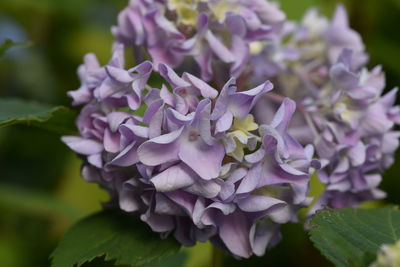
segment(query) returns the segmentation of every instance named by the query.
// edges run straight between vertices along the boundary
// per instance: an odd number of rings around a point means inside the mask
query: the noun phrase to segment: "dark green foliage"
[[[140,221],[135,217],[129,216],[120,212],[111,210],[106,210],[93,215],[80,221],[68,230],[51,256],[53,260],[52,267],[69,267],[75,264],[80,265],[97,257],[105,255],[105,261],[114,261],[118,265],[141,266],[147,263],[159,260],[171,254],[178,252],[180,245],[172,238],[161,240],[158,234],[152,232],[147,225]]]
[[[368,266],[370,262],[376,258],[376,252],[382,244],[391,244],[396,242],[400,237],[400,211],[396,208],[366,209],[357,209],[347,208],[338,210],[326,210],[318,212],[311,220],[311,226],[310,237],[314,244],[320,251],[325,256],[337,266],[360,266]]]
[[[40,104],[36,102],[22,100],[20,99],[9,98],[7,99],[0,99],[0,127],[2,127],[14,124],[25,124],[46,129],[61,134],[70,134],[76,132],[74,124],[76,113],[65,107],[60,106],[56,107],[52,107],[45,104]]]

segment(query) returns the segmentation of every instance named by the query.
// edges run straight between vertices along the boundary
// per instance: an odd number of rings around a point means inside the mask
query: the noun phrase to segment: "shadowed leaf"
[[[396,242],[400,237],[400,211],[396,208],[366,209],[360,209],[346,208],[337,210],[326,210],[318,212],[313,217],[311,221],[312,228],[310,232],[310,237],[316,247],[320,250],[322,254],[337,266],[366,266],[375,259],[376,253],[382,244],[391,244]]]
[[[52,107],[46,104],[42,104],[35,102],[12,98],[8,98],[6,99],[0,99],[0,127],[16,124],[23,124],[43,128],[61,134],[71,134],[77,132],[74,123],[76,116],[75,112],[63,106]]]
[[[140,266],[154,261],[158,261],[167,256],[178,252],[180,246],[174,239],[170,238],[164,240],[160,239],[159,235],[151,231],[147,225],[136,218],[113,210],[107,210],[95,214],[80,221],[68,230],[51,256],[53,267],[68,267],[76,265],[80,266],[84,263],[92,260],[97,257],[104,256],[106,261],[115,261],[117,265]]]

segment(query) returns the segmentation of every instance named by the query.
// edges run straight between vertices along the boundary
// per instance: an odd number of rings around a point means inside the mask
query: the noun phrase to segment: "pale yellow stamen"
[[[264,48],[264,44],[262,42],[258,41],[255,41],[250,43],[250,53],[253,55],[257,55],[261,53]]]
[[[233,125],[231,129],[232,131],[227,134],[232,137],[236,144],[236,147],[234,151],[230,153],[230,157],[231,156],[240,161],[243,159],[244,155],[244,150],[245,146],[248,142],[249,137],[250,138],[254,136],[248,131],[253,131],[258,129],[258,125],[254,122],[254,119],[252,115],[249,115],[244,119],[243,120],[235,118],[234,121]]]
[[[197,7],[199,0],[169,0],[168,3],[168,8],[171,10],[175,10],[178,18],[178,23],[180,23],[191,26],[195,26],[197,22],[198,16],[199,14],[197,10]]]

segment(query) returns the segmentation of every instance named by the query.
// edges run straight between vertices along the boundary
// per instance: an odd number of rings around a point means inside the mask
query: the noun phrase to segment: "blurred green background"
[[[62,234],[68,227],[79,219],[101,208],[101,201],[107,201],[107,195],[95,185],[85,183],[79,176],[80,163],[78,158],[60,142],[60,136],[45,131],[24,126],[15,126],[7,128],[0,128],[0,267],[41,267],[50,265],[48,257]],[[95,52],[103,64],[108,61],[112,38],[109,29],[115,22],[118,11],[128,4],[126,0],[0,0],[0,43],[7,37],[17,42],[31,41],[31,46],[11,48],[0,60],[0,97],[19,97],[56,105],[69,105],[70,101],[66,96],[66,91],[74,89],[80,85],[75,71],[85,53]],[[371,56],[370,66],[382,64],[387,74],[388,89],[400,84],[400,35],[398,23],[400,15],[400,0],[348,0],[343,2],[349,10],[352,27],[361,33]],[[267,253],[265,257],[238,261],[225,257],[225,266],[300,266],[330,266],[313,247],[300,225],[289,224],[283,227],[283,242]],[[331,15],[337,1],[331,0],[281,0],[281,6],[290,19],[299,19],[307,8],[317,5],[323,14]],[[388,192],[387,203],[400,204],[400,172],[398,167],[394,166],[384,174],[384,181],[381,188]],[[190,249],[185,249],[187,267],[201,267],[208,266],[212,248],[207,244],[202,244]],[[86,265],[95,266],[105,266],[100,259]]]

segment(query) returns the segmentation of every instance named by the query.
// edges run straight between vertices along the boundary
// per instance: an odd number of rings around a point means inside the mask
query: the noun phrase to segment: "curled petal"
[[[90,155],[99,153],[103,151],[103,146],[100,142],[90,139],[86,139],[81,137],[73,136],[65,136],[61,138],[64,143],[71,149],[77,153],[79,154],[86,155]]]
[[[252,195],[238,202],[238,205],[240,209],[246,212],[254,212],[265,211],[274,208],[279,208],[287,205],[287,203],[281,200],[274,198],[266,196],[256,195]]]
[[[179,147],[178,139],[183,131],[183,128],[170,133],[153,138],[139,146],[138,151],[138,156],[140,161],[145,164],[150,166],[154,166],[178,159]]]
[[[190,170],[182,164],[178,164],[171,167],[158,174],[151,179],[151,181],[154,185],[157,191],[162,192],[166,192],[171,191],[190,186],[194,183],[193,175]]]

